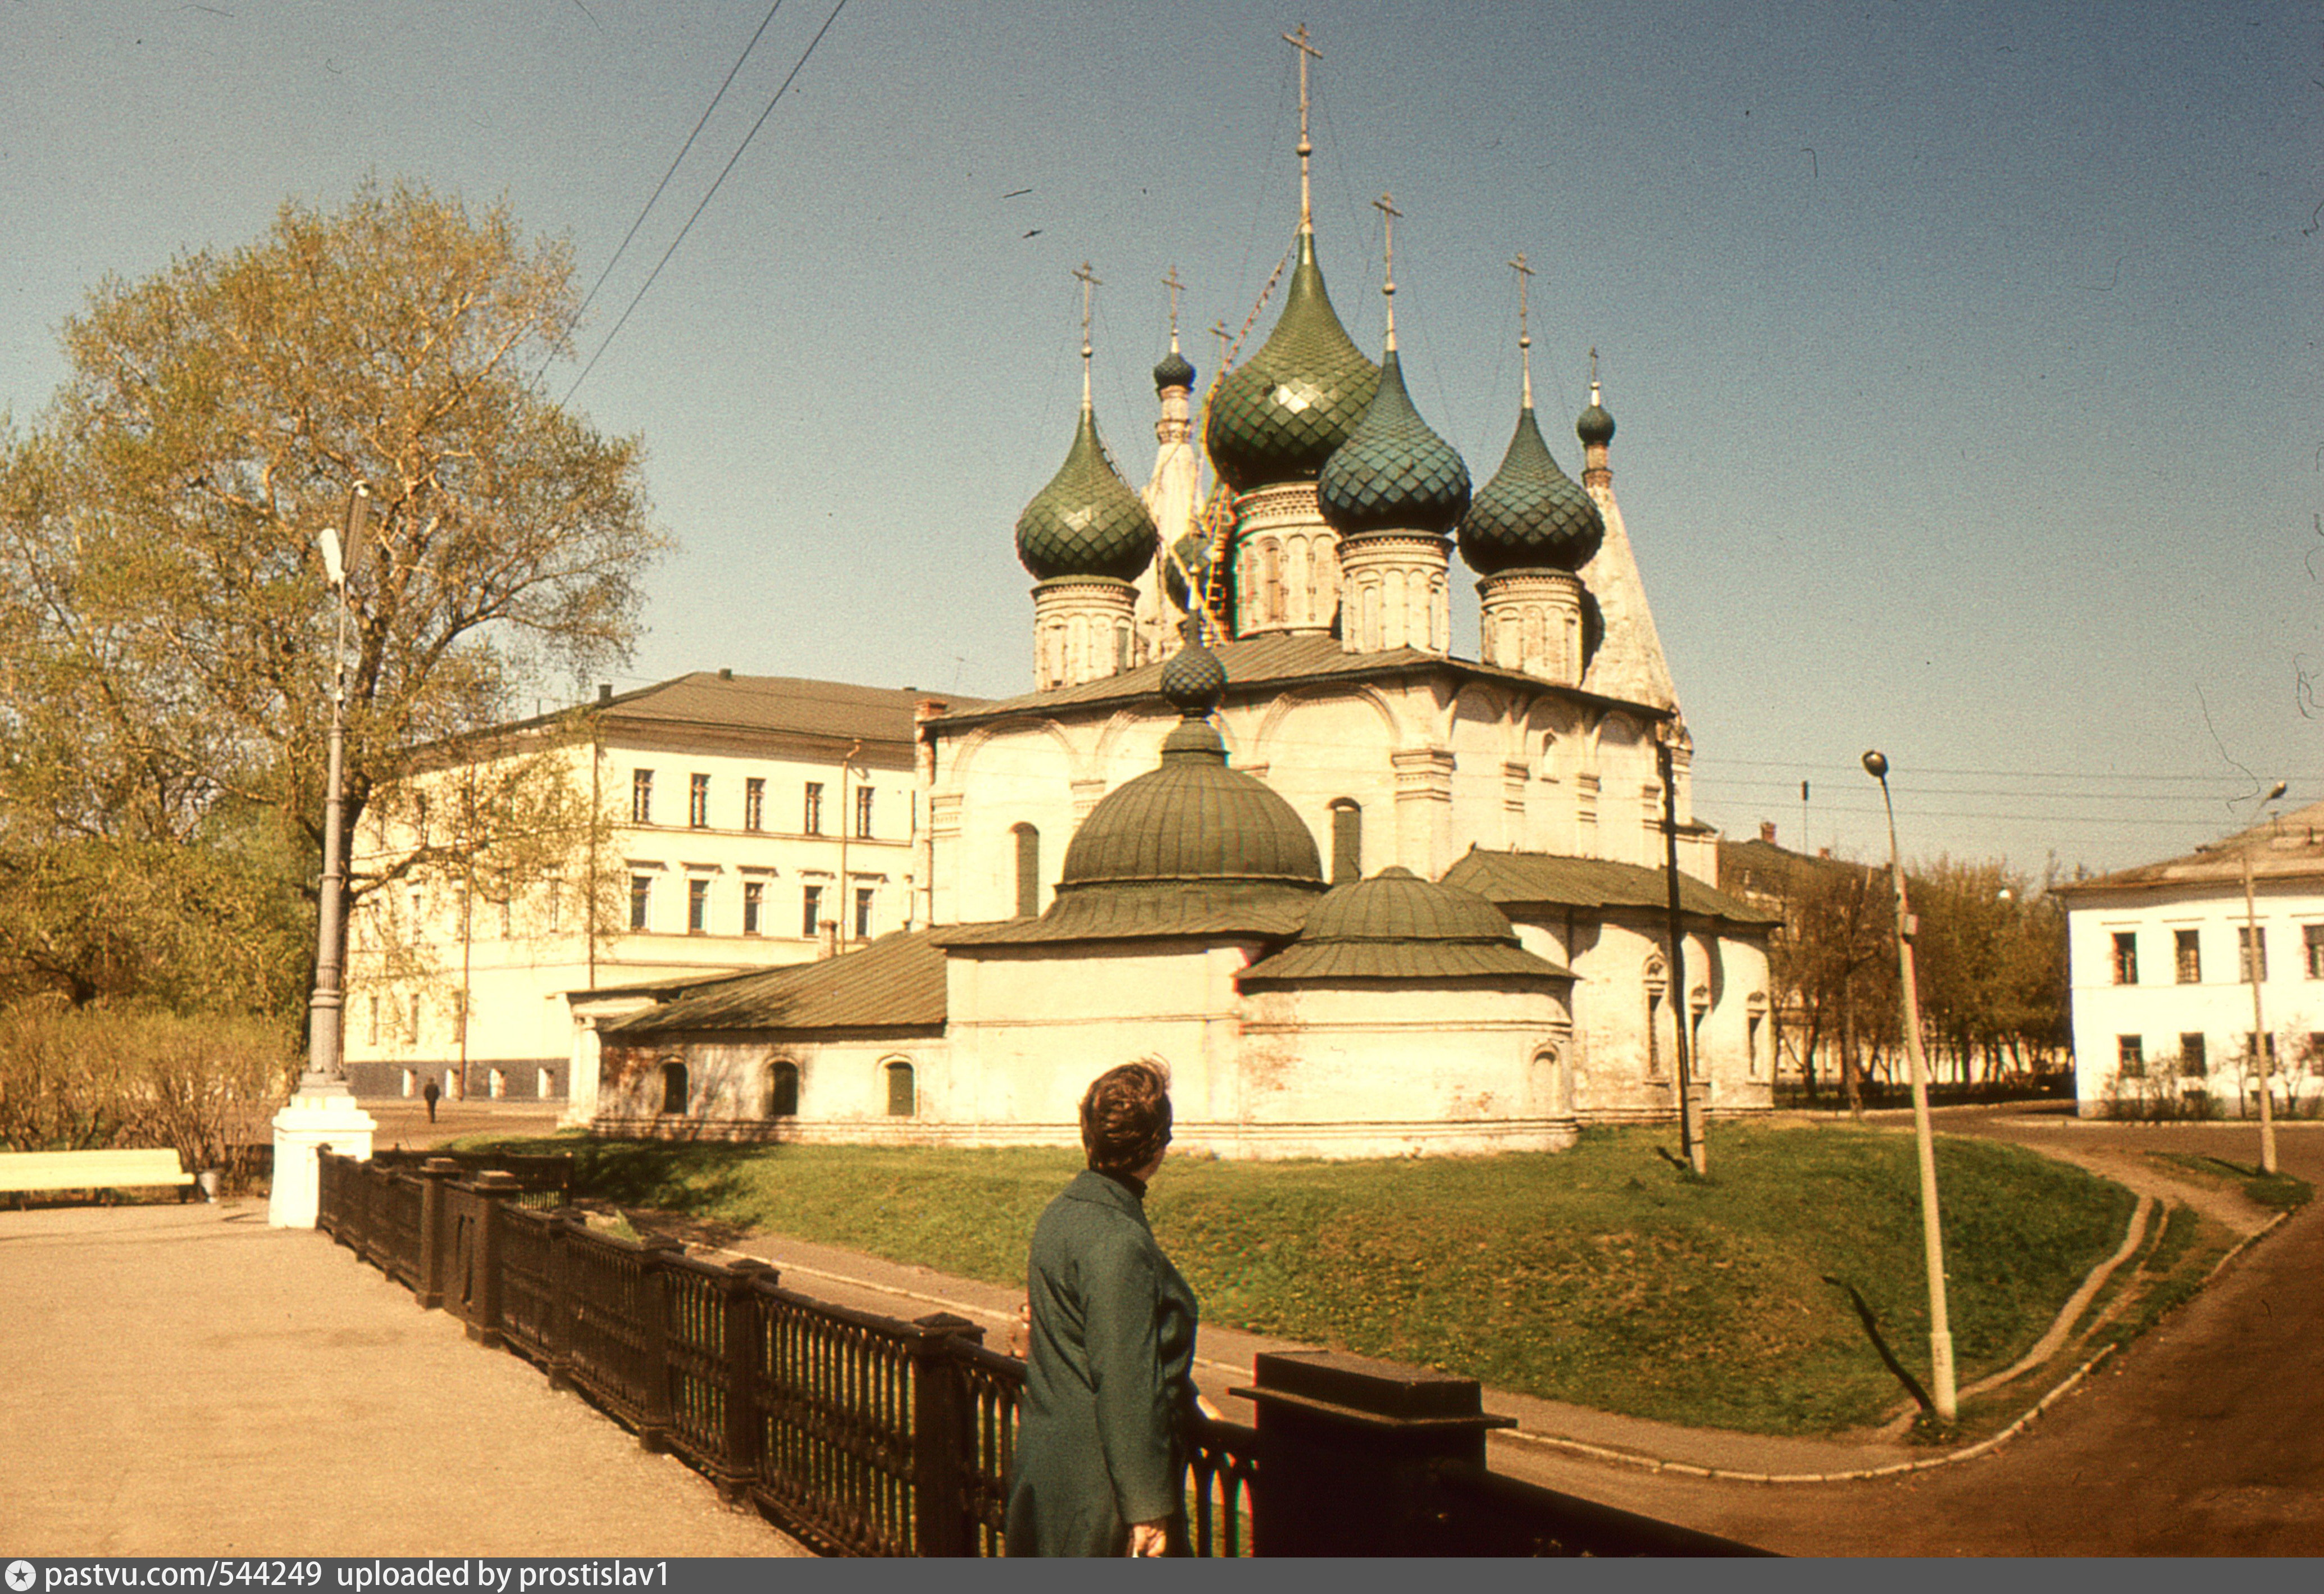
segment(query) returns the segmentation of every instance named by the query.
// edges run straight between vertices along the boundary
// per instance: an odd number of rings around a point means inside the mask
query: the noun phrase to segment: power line
[[[576,323],[592,304],[694,144],[737,74],[779,10],[783,0],[776,0],[737,60],[611,258],[576,310]],[[549,361],[544,359],[543,371]]]
[[[812,39],[665,253],[560,401],[569,403],[578,388],[592,371],[650,288],[778,104],[845,7],[848,0],[838,0],[829,16]]]

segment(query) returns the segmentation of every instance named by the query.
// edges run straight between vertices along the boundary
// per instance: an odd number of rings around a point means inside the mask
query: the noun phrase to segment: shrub
[[[190,1171],[224,1165],[229,1147],[267,1138],[269,1119],[288,1094],[293,1064],[290,1035],[279,1021],[243,1016],[185,1015],[94,1007],[77,1010],[43,998],[0,1011],[0,1144],[12,1151],[170,1145]]]

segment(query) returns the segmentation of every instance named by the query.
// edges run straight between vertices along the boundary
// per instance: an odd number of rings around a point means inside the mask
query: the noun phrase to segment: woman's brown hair
[[[1133,1173],[1151,1164],[1171,1139],[1173,1117],[1167,1071],[1156,1062],[1142,1060],[1111,1068],[1091,1083],[1079,1106],[1081,1132],[1089,1167],[1101,1173]]]

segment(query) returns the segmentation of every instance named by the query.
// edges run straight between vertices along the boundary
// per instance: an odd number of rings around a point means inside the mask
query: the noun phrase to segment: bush
[[[0,1012],[0,1146],[13,1151],[170,1146],[189,1171],[226,1165],[230,1147],[268,1138],[268,1121],[288,1093],[293,1068],[291,1037],[281,1022],[250,1017],[173,1014],[97,1008],[73,1009],[58,1001],[39,999]]]
[[[2179,1056],[2151,1058],[2135,1073],[2126,1066],[2107,1081],[2099,1101],[2099,1117],[2117,1120],[2152,1122],[2209,1120],[2222,1116],[2222,1108],[2204,1074],[2185,1070]]]

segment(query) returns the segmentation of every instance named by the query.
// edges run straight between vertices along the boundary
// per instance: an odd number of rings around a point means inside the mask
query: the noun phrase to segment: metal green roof
[[[1053,479],[1024,509],[1015,527],[1019,562],[1040,581],[1073,576],[1133,580],[1152,558],[1158,535],[1143,501],[1117,475],[1099,439],[1092,410],[1084,404],[1065,460]]]
[[[1229,769],[1215,731],[1201,721],[1185,721],[1170,735],[1158,768],[1122,784],[1098,803],[1069,843],[1057,885],[1060,901],[1077,889],[1115,882],[1276,882],[1322,889],[1320,854],[1312,834],[1286,800],[1257,779]]]
[[[1615,432],[1615,420],[1600,403],[1592,402],[1578,417],[1575,428],[1578,439],[1585,445],[1596,444],[1602,446],[1609,443]]]
[[[1379,372],[1349,338],[1330,303],[1311,234],[1303,230],[1283,311],[1266,342],[1250,360],[1226,375],[1212,399],[1204,441],[1215,468],[1232,489],[1243,493],[1268,484],[1313,480],[1364,415],[1374,397]]]
[[[1101,941],[1185,938],[1280,941],[1294,935],[1318,898],[1320,886],[1273,881],[1245,882],[1212,880],[1112,883],[1059,892],[1050,908],[1038,918],[949,927],[934,932],[939,944],[950,948]]]
[[[947,1018],[944,956],[926,930],[896,932],[835,958],[724,978],[694,986],[670,1000],[604,1027],[606,1038],[615,1043],[683,1031],[807,1031],[904,1030],[941,1031]]]
[[[1503,460],[1492,478],[1476,493],[1458,528],[1458,544],[1463,561],[1482,576],[1521,567],[1578,571],[1598,549],[1605,535],[1602,518],[1595,502],[1556,465],[1540,434],[1533,410],[1523,409]]]
[[[1425,880],[1399,867],[1389,867],[1372,878],[1335,887],[1315,905],[1293,945],[1244,971],[1242,985],[1399,980],[1571,983],[1572,972],[1523,950],[1508,918],[1486,898],[1459,887]]]
[[[1344,536],[1369,531],[1418,530],[1444,534],[1461,520],[1471,501],[1471,476],[1458,452],[1428,427],[1411,401],[1403,379],[1397,353],[1392,348],[1386,353],[1374,400],[1344,444],[1333,453],[1318,476],[1319,504],[1325,521]]]
[[[1662,870],[1603,860],[1523,852],[1491,852],[1480,849],[1464,855],[1444,874],[1444,883],[1478,893],[1503,909],[1547,907],[1665,910],[1667,904],[1666,876]],[[1766,913],[1683,872],[1680,876],[1682,914],[1743,926],[1760,926],[1778,923],[1778,916]]]

